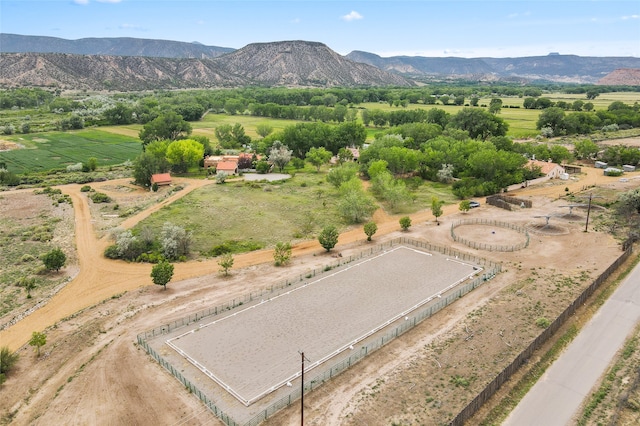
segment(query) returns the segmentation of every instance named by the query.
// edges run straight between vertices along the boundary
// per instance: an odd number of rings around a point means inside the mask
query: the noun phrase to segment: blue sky
[[[385,1],[299,0],[277,1],[253,0],[0,0],[0,32],[28,35],[41,35],[72,39],[91,37],[129,37],[172,40],[190,42],[196,41],[206,45],[240,48],[250,43],[289,40],[319,41],[343,55],[355,50],[368,51],[385,57],[399,55],[442,57],[511,57],[546,55],[551,52],[589,56],[640,56],[640,1],[634,0],[495,0],[407,0]]]

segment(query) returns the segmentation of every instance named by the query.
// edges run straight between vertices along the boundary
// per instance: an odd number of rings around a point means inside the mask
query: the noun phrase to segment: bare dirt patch
[[[23,148],[23,146],[15,142],[3,140],[0,139],[0,151],[8,151]]]
[[[629,137],[631,138],[626,138],[607,140],[598,142],[599,145],[611,146],[622,145],[629,147],[640,147],[640,137]]]

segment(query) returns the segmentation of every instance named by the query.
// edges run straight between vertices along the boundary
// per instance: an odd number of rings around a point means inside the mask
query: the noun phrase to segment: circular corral
[[[459,242],[475,249],[491,251],[516,251],[527,247],[529,242],[529,235],[525,228],[509,223],[491,220],[477,219],[459,220],[451,225],[451,235],[454,241]]]

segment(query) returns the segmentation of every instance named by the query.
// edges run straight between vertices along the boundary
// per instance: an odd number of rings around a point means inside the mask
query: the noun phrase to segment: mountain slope
[[[0,53],[0,86],[8,87],[35,86],[59,87],[65,89],[122,90],[233,87],[253,85],[309,87],[358,86],[407,86],[412,85],[404,77],[383,71],[372,66],[347,60],[322,44],[298,41],[250,45],[226,55],[211,59],[169,58],[130,56],[80,55],[53,53]]]
[[[475,76],[481,79],[498,78],[505,79],[522,78],[530,80],[545,80],[561,82],[588,83],[594,83],[609,73],[619,68],[640,68],[640,58],[628,57],[583,57],[572,55],[562,55],[552,54],[544,56],[513,58],[435,58],[398,56],[386,58],[370,53],[358,51],[354,51],[345,56],[352,60],[370,64],[387,71],[416,77],[423,76],[433,76],[467,78]]]
[[[373,66],[349,60],[335,52],[322,43],[299,41],[285,41],[281,42],[250,44],[234,52],[216,59],[216,62],[231,73],[242,76],[255,83],[277,86],[384,86],[391,85],[406,86],[410,84],[403,77],[385,72]]]
[[[244,79],[231,75],[220,69],[210,60],[87,55],[18,53],[0,55],[0,85],[6,87],[39,86],[59,87],[64,89],[115,90],[139,90],[163,88],[184,88],[233,87],[247,84]]]
[[[595,84],[602,85],[633,85],[640,86],[640,69],[617,69],[604,77]]]
[[[19,35],[15,34],[0,33],[0,53],[64,53],[84,55],[104,55],[185,58],[213,58],[234,51],[234,49],[214,46],[206,46],[201,44],[162,40],[131,38],[86,38],[75,40],[69,40],[55,37]]]

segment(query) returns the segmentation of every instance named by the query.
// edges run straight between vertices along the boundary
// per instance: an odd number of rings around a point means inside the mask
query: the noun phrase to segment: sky
[[[340,0],[288,0],[282,1],[246,0],[0,0],[0,32],[25,35],[37,35],[73,39],[93,37],[128,37],[182,41],[239,49],[251,43],[296,40],[321,42],[343,56],[356,49],[385,57],[401,55],[435,57],[508,57],[543,56],[550,53],[571,54],[583,56],[627,56],[640,57],[640,0],[626,0],[387,0],[348,1]]]

